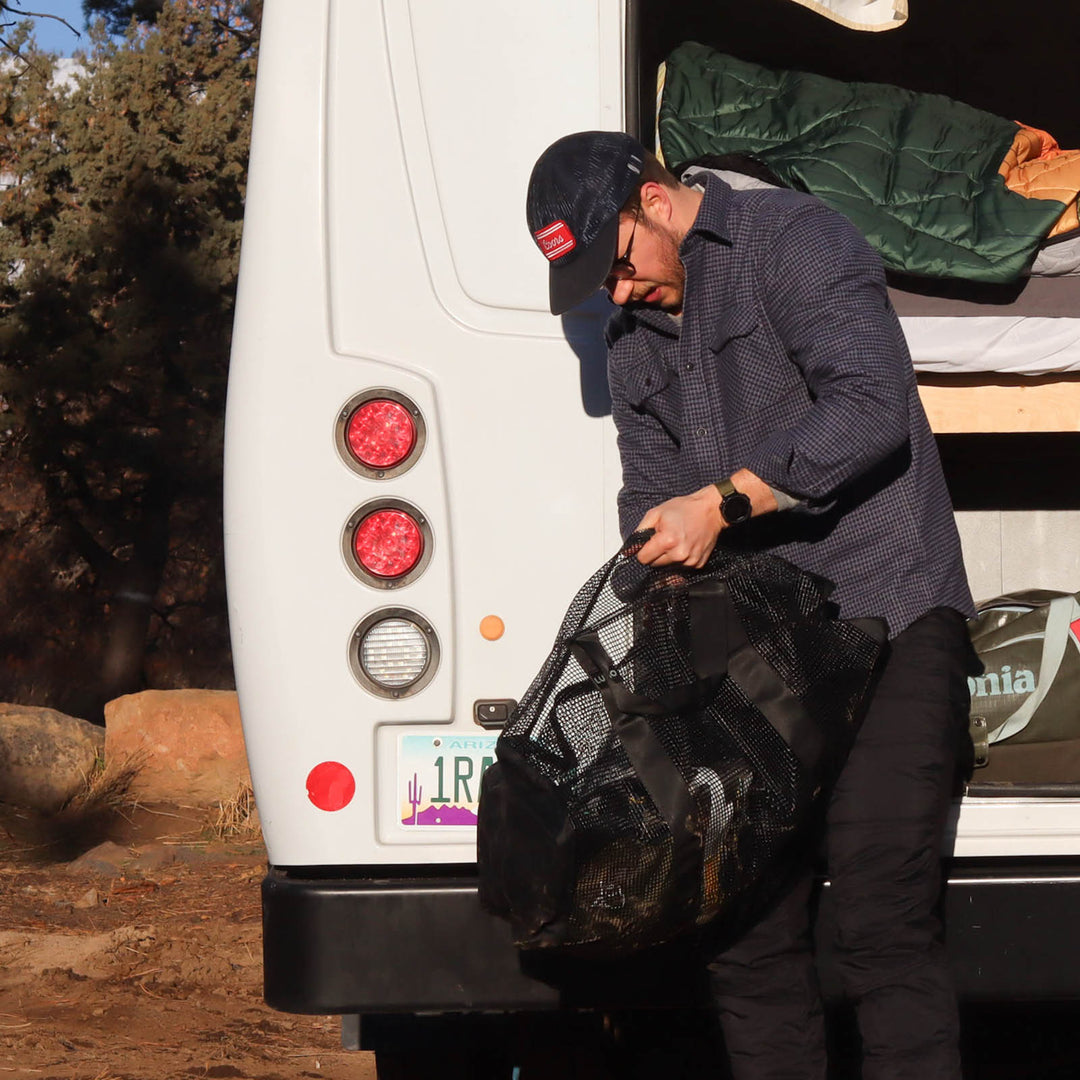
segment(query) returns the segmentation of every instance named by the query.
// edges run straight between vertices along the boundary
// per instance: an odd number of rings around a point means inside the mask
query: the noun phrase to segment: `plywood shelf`
[[[1033,377],[988,374],[984,376],[969,375],[957,376],[919,375],[920,394],[932,428],[937,433],[1080,432],[1080,373]]]

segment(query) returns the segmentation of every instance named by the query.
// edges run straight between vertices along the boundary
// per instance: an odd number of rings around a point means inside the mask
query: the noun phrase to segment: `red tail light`
[[[349,568],[365,583],[383,588],[395,588],[409,583],[421,574],[430,560],[433,544],[432,532],[423,514],[413,505],[403,500],[384,498],[366,503],[354,512],[347,521],[342,536],[342,550]]]
[[[346,437],[350,451],[362,464],[374,469],[384,469],[396,467],[409,456],[416,442],[416,427],[407,410],[397,402],[384,399],[375,399],[362,405],[354,411],[347,422]]]
[[[408,397],[392,390],[380,387],[357,394],[345,404],[337,418],[336,441],[340,455],[349,467],[370,478],[385,479],[401,474],[413,465],[423,449],[425,438],[425,426],[419,409]]]
[[[414,569],[423,555],[424,543],[419,524],[406,511],[395,509],[380,509],[366,516],[356,528],[353,544],[356,557],[362,568],[377,577],[398,578]]]

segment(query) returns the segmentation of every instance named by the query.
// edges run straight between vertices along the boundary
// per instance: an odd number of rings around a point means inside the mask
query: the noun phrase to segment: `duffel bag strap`
[[[725,677],[731,678],[774,728],[810,776],[816,775],[824,750],[824,735],[802,703],[750,641],[725,583],[717,579],[694,580],[688,588],[694,672],[699,676],[694,683],[684,684],[655,699],[631,692],[621,681],[594,630],[577,634],[570,644],[584,670],[605,695],[605,701],[620,712],[636,716],[662,718],[702,705],[715,691]]]
[[[650,698],[632,691],[624,684],[614,664],[594,630],[579,632],[568,644],[587,675],[619,712],[648,717],[663,718],[703,704],[723,677],[723,673],[676,687],[658,698]]]
[[[630,692],[613,669],[610,657],[593,631],[579,634],[571,643],[571,648],[582,667],[600,692],[614,730],[635,772],[655,806],[670,828],[673,844],[672,880],[700,880],[703,854],[701,837],[690,829],[692,818],[691,794],[688,786],[647,719],[659,705]],[[649,706],[649,714],[631,711],[624,707],[638,702]],[[695,898],[687,895],[686,901],[689,905]]]
[[[777,732],[810,775],[815,774],[824,750],[823,733],[807,712],[799,698],[792,692],[775,669],[750,642],[725,582],[716,578],[693,581],[689,587],[690,619],[695,671],[703,678],[714,678],[717,672],[726,672]]]

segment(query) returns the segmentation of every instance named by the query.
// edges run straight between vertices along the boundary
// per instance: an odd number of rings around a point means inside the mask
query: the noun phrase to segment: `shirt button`
[[[685,370],[689,371],[693,370],[694,366],[694,362],[687,362],[685,365]]]
[[[706,433],[706,427],[698,427],[696,434],[703,437]]]

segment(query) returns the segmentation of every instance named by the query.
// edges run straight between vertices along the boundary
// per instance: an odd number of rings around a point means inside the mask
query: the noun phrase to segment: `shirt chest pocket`
[[[627,403],[638,413],[650,416],[660,423],[676,443],[680,442],[682,425],[681,418],[682,403],[679,381],[669,369],[658,366],[650,366],[636,370],[625,380]]]
[[[806,398],[806,387],[800,372],[767,322],[752,308],[742,308],[723,315],[716,323],[708,343],[709,352],[715,356],[719,378],[725,391],[722,395],[724,406],[734,411],[734,416],[745,417],[773,407],[782,399],[792,397],[800,401]]]
[[[756,312],[751,308],[741,307],[725,313],[717,320],[708,344],[710,350],[717,355],[759,345],[765,341],[764,331]]]

